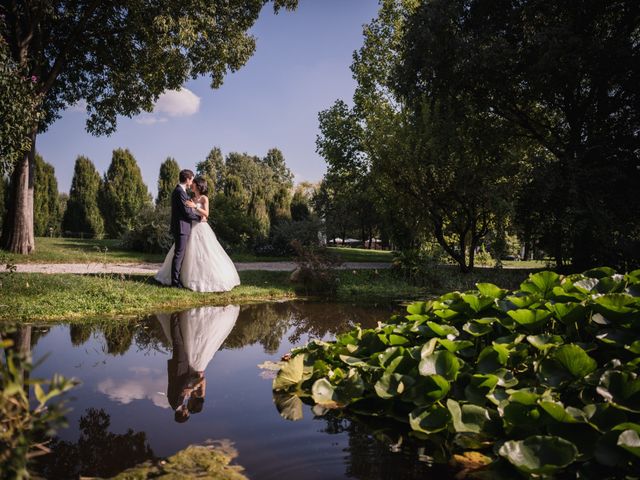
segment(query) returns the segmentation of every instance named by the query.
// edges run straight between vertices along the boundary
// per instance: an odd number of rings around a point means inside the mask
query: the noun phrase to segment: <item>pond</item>
[[[367,307],[325,303],[287,302],[221,307],[204,307],[172,314],[155,314],[133,323],[35,325],[31,327],[32,354],[35,361],[49,355],[33,372],[34,377],[49,378],[55,373],[79,379],[82,383],[70,393],[69,427],[60,431],[51,446],[54,453],[41,458],[39,469],[46,478],[76,478],[80,476],[110,476],[147,459],[170,456],[189,445],[217,441],[231,442],[240,455],[233,461],[245,468],[245,474],[252,479],[304,479],[359,478],[365,479],[442,477],[448,474],[439,467],[430,465],[429,459],[398,424],[343,417],[337,414],[316,416],[309,405],[280,405],[281,415],[274,401],[271,386],[275,372],[269,368],[269,362],[276,362],[293,347],[318,338],[329,340],[358,323],[370,328],[401,309],[397,307]],[[180,395],[186,379],[203,378],[191,399]]]

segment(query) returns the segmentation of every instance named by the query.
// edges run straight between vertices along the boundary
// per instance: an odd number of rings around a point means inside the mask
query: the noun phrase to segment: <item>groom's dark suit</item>
[[[199,221],[201,217],[194,213],[194,209],[186,207],[184,203],[190,198],[181,185],[177,185],[172,193],[171,202],[171,223],[170,227],[175,243],[171,272],[171,280],[172,286],[181,286],[180,277],[180,272],[184,256],[186,246],[191,230],[191,221]]]

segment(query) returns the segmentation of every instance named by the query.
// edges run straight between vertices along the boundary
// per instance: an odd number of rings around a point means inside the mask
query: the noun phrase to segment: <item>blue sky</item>
[[[211,90],[207,77],[185,83],[186,90],[162,97],[153,114],[120,119],[117,132],[109,137],[95,137],[85,132],[86,116],[82,108],[74,107],[64,112],[61,118],[37,139],[37,150],[55,169],[60,191],[69,192],[75,159],[79,155],[86,155],[92,160],[101,174],[108,168],[114,148],[128,148],[136,158],[149,189],[155,196],[159,167],[167,156],[175,157],[182,168],[194,168],[214,146],[219,146],[224,154],[235,151],[264,156],[269,148],[276,147],[282,150],[288,165],[295,175],[296,182],[320,180],[325,171],[325,162],[315,151],[315,141],[318,130],[317,114],[339,98],[350,102],[355,85],[349,69],[353,52],[362,46],[362,26],[377,15],[378,0],[300,0],[298,10],[273,15],[271,5],[266,6],[252,31],[257,40],[256,53],[240,71],[227,76],[221,89]]]

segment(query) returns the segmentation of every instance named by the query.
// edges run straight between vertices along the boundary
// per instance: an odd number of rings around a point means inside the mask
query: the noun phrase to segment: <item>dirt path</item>
[[[140,263],[136,264],[128,263],[116,264],[95,263],[79,264],[76,263],[72,264],[17,264],[17,272],[22,273],[39,273],[56,274],[60,273],[81,274],[113,273],[118,274],[142,274],[151,275],[160,269],[161,264],[157,263]],[[294,262],[239,262],[234,264],[238,271],[254,270],[275,271],[290,271],[294,270],[295,266]],[[339,268],[348,270],[365,269],[385,269],[390,267],[391,263],[353,262],[346,262]]]

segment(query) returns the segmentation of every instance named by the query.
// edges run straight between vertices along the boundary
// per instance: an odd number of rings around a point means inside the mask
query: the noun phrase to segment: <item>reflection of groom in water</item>
[[[184,340],[183,333],[184,324],[180,320],[178,312],[171,315],[170,324],[170,332],[172,344],[172,358],[168,360],[168,389],[167,393],[169,404],[175,411],[175,421],[181,423],[187,421],[190,413],[188,408],[192,389],[194,385],[201,376],[190,366]]]

